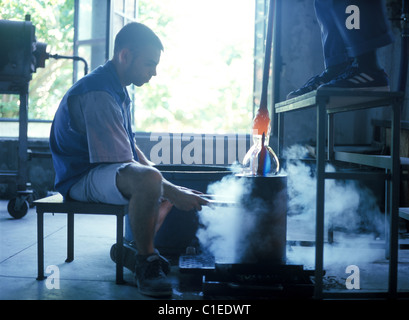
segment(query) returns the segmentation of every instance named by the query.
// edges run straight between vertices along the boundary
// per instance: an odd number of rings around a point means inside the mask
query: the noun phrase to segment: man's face
[[[136,51],[132,52],[133,57],[130,64],[127,74],[130,82],[139,87],[146,83],[148,83],[152,76],[156,76],[156,68],[160,61],[161,51],[153,46],[149,45]]]

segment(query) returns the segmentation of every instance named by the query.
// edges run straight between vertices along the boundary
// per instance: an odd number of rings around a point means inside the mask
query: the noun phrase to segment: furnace
[[[229,217],[235,217],[236,221],[230,221],[230,225],[235,225],[238,229],[235,235],[226,235],[234,238],[236,244],[229,249],[223,248],[224,252],[232,252],[231,256],[217,253],[217,246],[225,246],[229,244],[219,242],[210,249],[202,246],[198,249],[187,251],[192,254],[181,255],[179,259],[179,268],[182,273],[195,274],[202,277],[202,288],[204,296],[265,297],[286,297],[290,296],[305,297],[311,297],[313,293],[313,285],[309,277],[314,274],[312,270],[304,270],[304,266],[287,264],[286,257],[286,245],[287,189],[287,176],[281,174],[268,176],[252,176],[236,175],[235,178],[229,177],[224,178],[228,184],[236,182],[242,186],[240,195],[235,195],[238,201],[234,202],[223,196],[213,195],[214,200],[210,203],[217,207],[212,214],[216,216],[222,215],[228,210],[235,212]],[[208,225],[204,232],[210,233],[211,226]],[[210,235],[210,237],[216,238],[224,235]],[[224,232],[229,233],[227,225]],[[213,222],[220,224],[220,220]]]

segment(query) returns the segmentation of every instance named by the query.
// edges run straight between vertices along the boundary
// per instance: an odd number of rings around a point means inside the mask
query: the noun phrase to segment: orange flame
[[[270,120],[269,113],[267,108],[259,108],[255,117],[253,121],[253,134],[258,135],[263,135],[263,134],[267,137],[269,136],[270,132]]]

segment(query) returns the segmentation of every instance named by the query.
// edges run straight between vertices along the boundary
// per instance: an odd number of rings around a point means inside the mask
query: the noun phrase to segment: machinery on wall
[[[29,207],[34,199],[28,177],[28,164],[29,156],[36,156],[28,151],[28,141],[27,137],[28,121],[28,109],[29,83],[32,78],[32,74],[36,72],[37,68],[44,68],[46,60],[50,58],[59,59],[70,59],[84,62],[84,73],[87,74],[88,70],[88,66],[86,62],[83,58],[75,56],[68,56],[52,55],[46,52],[47,43],[36,42],[35,29],[31,21],[30,15],[26,15],[25,21],[18,21],[0,20],[0,42],[2,45],[0,52],[0,94],[14,94],[20,96],[19,115],[18,166],[17,164],[18,171],[0,171],[0,182],[5,183],[16,182],[17,188],[17,196],[9,201],[8,206],[8,211],[11,216],[18,219],[23,217],[27,212]]]

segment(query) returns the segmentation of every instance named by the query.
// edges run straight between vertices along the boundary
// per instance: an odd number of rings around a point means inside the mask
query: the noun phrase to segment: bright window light
[[[157,72],[157,77],[152,78],[149,84],[136,89],[135,102],[135,131],[168,132],[220,133],[244,133],[250,131],[252,112],[254,46],[254,1],[234,0],[163,0],[159,1],[145,0],[139,2],[139,21],[146,24],[158,34],[165,47]]]

